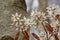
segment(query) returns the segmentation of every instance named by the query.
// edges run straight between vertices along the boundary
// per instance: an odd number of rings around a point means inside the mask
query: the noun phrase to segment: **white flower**
[[[19,28],[16,28],[17,31]]]
[[[59,6],[54,4],[53,4],[51,5],[50,5],[46,8],[49,16],[52,16],[53,14],[57,14],[56,13],[59,8]]]
[[[24,16],[24,20],[23,18],[24,22],[24,24],[28,26],[29,24],[30,26],[30,19],[29,19]]]
[[[36,11],[32,11],[31,14],[31,16],[34,16],[32,17],[36,16],[40,16],[41,14],[41,12]]]
[[[21,15],[22,14],[18,15],[18,14],[17,12],[14,16],[13,13],[11,18],[13,22],[12,25],[15,25],[17,28],[18,30],[20,28],[20,24],[21,26],[22,24],[21,20],[22,22]]]
[[[50,10],[54,10],[60,7],[57,5],[53,4],[51,5],[50,5],[45,9]]]
[[[40,35],[42,37],[46,36],[45,35],[45,32],[41,32]]]
[[[12,18],[13,22],[15,22],[19,20],[20,20],[21,14],[19,16],[17,12],[14,16],[12,13]]]

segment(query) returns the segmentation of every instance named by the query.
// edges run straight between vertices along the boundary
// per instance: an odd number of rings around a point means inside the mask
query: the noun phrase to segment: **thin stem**
[[[48,40],[53,36],[53,32],[48,39]]]
[[[48,34],[46,29],[43,23],[42,24],[44,29],[46,33],[46,36],[47,40],[48,40]]]
[[[20,25],[18,20],[18,25],[19,29],[18,29],[16,34],[14,40],[18,40],[20,33],[20,28],[19,24]]]

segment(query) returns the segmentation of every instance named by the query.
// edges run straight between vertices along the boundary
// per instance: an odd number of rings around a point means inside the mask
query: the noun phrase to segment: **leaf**
[[[15,36],[14,40],[18,40],[20,32],[17,32]]]
[[[38,40],[40,40],[39,36],[34,33],[31,34]]]
[[[55,40],[59,40],[58,36],[56,35],[58,34],[54,34],[54,36]]]
[[[25,36],[23,36],[22,40],[27,40]]]
[[[27,31],[23,31],[23,35],[25,36],[26,40],[29,40],[29,33],[28,35]]]
[[[53,27],[51,27],[51,25],[47,23],[45,23],[45,25],[46,29],[50,32],[48,33],[52,33],[53,31]]]
[[[54,17],[57,19],[59,19],[60,15],[58,14]]]

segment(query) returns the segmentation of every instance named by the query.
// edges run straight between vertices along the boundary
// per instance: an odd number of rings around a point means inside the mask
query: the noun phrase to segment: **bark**
[[[1,29],[0,33],[0,37],[3,35],[11,35],[13,37],[16,35],[14,34],[18,31],[14,30],[17,28],[15,26],[11,26],[12,22],[11,17],[11,15],[16,13],[17,11],[18,14],[22,14],[22,18],[25,14],[26,17],[28,15],[26,11],[26,5],[24,0],[0,0],[0,31]]]
[[[39,0],[39,8],[41,12],[46,12],[47,3],[49,3],[47,1],[49,0]]]

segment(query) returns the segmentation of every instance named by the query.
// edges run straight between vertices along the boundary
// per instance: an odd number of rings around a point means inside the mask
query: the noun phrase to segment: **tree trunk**
[[[26,5],[24,0],[0,0],[0,37],[3,35],[11,35],[13,37],[16,35],[14,34],[18,31],[14,30],[17,28],[15,26],[11,26],[12,22],[11,17],[11,15],[16,13],[17,11],[18,14],[22,14],[22,18],[23,16],[27,16],[28,15],[26,11]]]
[[[47,3],[49,3],[47,1],[49,0],[39,0],[39,8],[41,12],[46,12]]]

